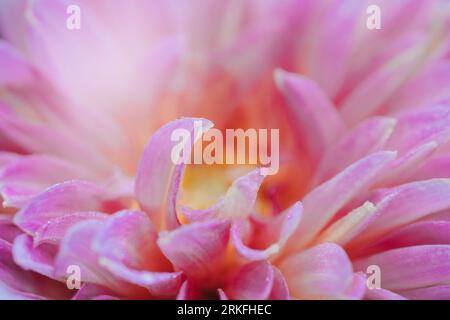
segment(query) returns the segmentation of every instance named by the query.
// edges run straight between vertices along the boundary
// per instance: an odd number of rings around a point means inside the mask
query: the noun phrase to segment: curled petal
[[[67,277],[67,271],[69,266],[76,266],[80,268],[81,281],[84,283],[90,283],[110,288],[115,292],[126,295],[136,291],[136,288],[118,279],[100,265],[99,261],[100,257],[92,248],[93,241],[96,235],[101,228],[102,222],[92,220],[81,222],[71,228],[61,243],[59,252],[55,260],[55,276],[63,278]]]
[[[209,220],[204,222],[197,222],[187,225],[181,227],[172,231],[160,233],[158,241],[159,246],[164,254],[171,262],[175,268],[184,272],[190,277],[197,279],[217,274],[221,272],[229,237],[229,222],[220,220]]]
[[[16,206],[21,207],[27,201],[17,201],[11,191],[28,200],[37,194],[43,191],[47,188],[56,183],[74,179],[84,179],[90,177],[84,171],[76,165],[64,160],[44,155],[32,155],[23,157],[16,161],[11,162],[5,166],[0,174],[0,183],[4,192],[2,195],[4,199],[4,206]]]
[[[177,217],[176,208],[178,194],[181,181],[186,163],[174,164],[171,157],[173,149],[178,144],[170,138],[176,130],[187,130],[190,134],[190,140],[185,142],[189,150],[188,154],[184,154],[185,159],[190,156],[194,142],[198,139],[197,132],[194,132],[196,123],[200,123],[202,127],[197,129],[204,132],[214,125],[209,121],[204,119],[188,118],[183,118],[171,122],[158,130],[152,137],[145,148],[144,153],[141,159],[136,179],[135,188],[135,193],[138,201],[142,209],[148,213],[154,223],[158,227],[165,226],[170,230],[180,225]],[[163,212],[167,213],[163,219]]]
[[[269,220],[261,223],[260,225],[255,225],[251,238],[251,242],[246,244],[243,237],[242,223],[237,222],[232,225],[231,232],[231,239],[238,254],[243,258],[248,261],[263,260],[272,259],[276,257],[278,253],[282,250],[287,241],[299,225],[303,208],[300,202],[298,202],[284,212]]]
[[[40,194],[30,202],[27,206],[22,209],[15,215],[14,222],[22,229],[31,234],[35,234],[36,231],[51,219],[63,216],[67,214],[85,211],[98,211],[109,212],[117,208],[119,204],[113,201],[105,190],[98,186],[92,183],[81,181],[70,181],[55,185]]]
[[[221,198],[212,206],[205,210],[196,210],[185,207],[181,208],[183,214],[191,221],[197,221],[209,218],[221,218],[234,220],[248,217],[253,211],[259,189],[263,181],[265,176],[262,174],[261,169],[255,169],[243,176],[236,179],[227,191],[225,195]]]
[[[125,264],[103,257],[101,257],[99,261],[100,265],[109,271],[114,276],[121,280],[147,289],[152,296],[160,298],[175,296],[179,290],[184,277],[182,272],[155,272],[135,269],[127,267]]]
[[[168,268],[168,263],[162,254],[156,242],[158,236],[156,231],[147,215],[143,212],[137,211],[125,210],[114,214],[104,222],[93,243],[93,249],[103,258],[115,261],[131,268],[142,270],[162,271]]]
[[[104,219],[109,215],[99,212],[78,212],[74,213],[71,213],[51,219],[38,228],[34,235],[34,246],[37,246],[41,244],[46,243],[59,244],[69,229],[74,225],[79,222],[87,220],[100,220]]]
[[[44,245],[37,247],[33,247],[33,238],[26,234],[22,234],[15,239],[13,246],[13,256],[16,263],[26,270],[31,270],[48,277],[52,279],[54,271],[53,264],[57,249],[51,245]]]

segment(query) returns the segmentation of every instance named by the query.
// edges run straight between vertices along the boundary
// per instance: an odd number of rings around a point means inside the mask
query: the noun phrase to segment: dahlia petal
[[[406,184],[390,189],[384,191],[385,195],[376,205],[377,217],[370,225],[363,234],[362,234],[354,241],[367,243],[385,233],[397,227],[450,207],[450,180],[446,179],[431,179],[433,180],[422,181]]]
[[[355,270],[365,271],[369,265],[378,265],[381,271],[381,287],[385,289],[396,291],[431,286],[445,283],[450,281],[450,245],[425,245],[395,249],[384,252],[354,261]]]
[[[156,243],[158,235],[150,220],[144,212],[137,211],[125,210],[114,214],[105,221],[101,229],[96,236],[93,243],[93,249],[103,258],[116,261],[118,263],[133,269],[150,270],[156,271],[163,270],[169,265],[166,259],[165,259]]]
[[[200,291],[199,292],[198,287],[195,286],[195,284],[187,280],[185,281],[184,281],[180,288],[180,289],[176,297],[176,300],[198,300],[203,298]]]
[[[290,298],[288,286],[286,280],[281,272],[278,268],[272,266],[273,270],[273,281],[272,290],[268,298],[270,300],[289,300]]]
[[[340,246],[330,243],[324,243],[316,246],[296,254],[289,256],[280,263],[279,267],[287,281],[291,296],[301,299],[335,299],[342,295],[351,284],[353,279],[352,265],[345,252]]]
[[[397,124],[394,132],[387,143],[386,148],[396,150],[401,154],[416,147],[416,146],[434,141],[439,145],[449,141],[450,137],[450,105],[441,104],[435,106],[413,110],[405,113],[397,117]]]
[[[92,248],[93,240],[103,225],[100,221],[91,220],[81,222],[72,227],[66,235],[60,245],[60,249],[56,257],[54,265],[54,276],[63,278],[67,276],[67,267],[74,265],[80,268],[81,281],[84,283],[90,283],[110,288],[115,292],[126,294],[134,291],[131,285],[119,280],[106,270],[100,266],[99,261],[100,257]]]
[[[220,198],[217,202],[210,207],[204,210],[197,210],[186,207],[180,207],[180,210],[189,221],[195,221],[204,220],[208,218],[217,218],[232,219],[234,220],[248,217],[253,211],[259,189],[265,177],[262,173],[260,169],[256,169],[236,179],[229,188],[224,196]]]
[[[217,216],[219,218],[245,218],[252,212],[256,199],[258,191],[262,183],[265,176],[261,173],[260,169],[256,169],[241,177],[234,181],[232,185],[228,190],[220,207]]]
[[[10,243],[13,243],[15,238],[19,235],[23,233],[22,232],[13,222],[13,216],[11,215],[1,214],[0,217],[0,240],[3,240]]]
[[[382,151],[377,153],[372,154],[358,161],[350,166],[330,180],[319,186],[306,195],[302,202],[304,207],[302,222],[299,227],[289,241],[293,248],[299,248],[312,238],[320,229],[324,227],[333,216],[340,209],[349,201],[369,186],[377,176],[395,157],[395,152]]]
[[[21,158],[22,156],[18,154],[11,152],[4,151],[0,151],[0,167],[3,170],[4,167],[10,163],[11,163]]]
[[[105,190],[95,184],[83,181],[70,181],[57,184],[40,194],[30,202],[27,206],[23,208],[15,215],[14,222],[22,229],[31,234],[36,234],[34,233],[51,219],[82,211],[102,211],[107,212],[113,208],[108,208],[113,202]]]
[[[87,284],[83,284],[81,287],[72,298],[72,300],[88,300],[95,299],[95,297],[99,296],[103,296],[107,295],[108,296],[114,294],[112,291],[105,287],[100,286],[88,283]]]
[[[5,111],[5,106],[0,104],[0,120],[2,124],[0,128],[0,133],[20,148],[29,152],[49,154],[85,164],[87,168],[91,168],[96,172],[107,172],[111,170],[111,166],[102,155],[92,148],[89,144],[83,143],[71,134],[66,131],[60,130],[43,125],[39,125],[21,120],[7,111]]]
[[[365,79],[359,82],[351,92],[339,106],[341,113],[347,124],[352,125],[366,117],[376,113],[391,96],[404,85],[406,81],[414,75],[414,70],[411,70],[411,65],[421,66],[427,57],[429,47],[428,43],[432,37],[425,39],[419,37],[414,45],[406,48],[393,57],[389,57],[387,61],[373,72],[368,74]]]
[[[64,285],[48,278],[33,272],[24,270],[15,263],[12,256],[12,244],[0,239],[0,296],[5,294],[4,298],[9,299],[44,299],[48,298],[55,299],[63,299],[68,297],[70,293]]]
[[[327,242],[332,242],[344,247],[349,242],[357,235],[367,227],[374,218],[374,214],[376,211],[376,207],[371,202],[367,202],[355,209],[334,223],[321,234],[316,241],[316,243]]]
[[[258,262],[253,262],[242,267],[230,282],[226,290],[227,295],[233,299],[238,300],[264,300],[268,299],[272,291],[274,276],[274,270],[268,262],[262,261],[256,261]]]
[[[25,194],[30,197],[42,191],[48,187],[56,183],[74,179],[83,179],[89,176],[80,168],[75,165],[61,159],[56,158],[44,155],[32,155],[24,157],[5,166],[0,174],[0,183],[3,189],[10,190],[13,186],[13,191],[20,194]],[[11,194],[6,193],[6,198],[3,194],[4,199],[11,198]]]
[[[101,257],[99,261],[101,266],[108,270],[113,275],[121,280],[147,289],[152,296],[161,298],[164,297],[174,297],[179,290],[184,278],[183,273],[181,272],[154,272],[129,268],[124,264],[108,258]]]
[[[370,250],[382,251],[395,248],[421,245],[442,244],[446,244],[450,245],[450,221],[418,221],[420,222],[413,223],[400,228],[387,235],[374,244],[370,246]]]
[[[339,140],[334,145],[327,149],[319,164],[317,171],[315,180],[320,183],[333,177],[343,169],[355,161],[373,152],[378,151],[382,148],[393,131],[395,126],[395,119],[384,117],[373,117],[363,122],[353,129]]]
[[[108,216],[106,214],[99,212],[77,212],[75,213],[70,213],[59,217],[53,218],[49,220],[37,229],[34,235],[34,246],[37,246],[41,244],[46,243],[58,244],[63,238],[69,229],[71,227],[77,223],[82,221],[89,220],[101,220],[106,218]]]
[[[231,229],[231,240],[238,254],[247,261],[251,261],[273,259],[282,249],[289,238],[297,228],[301,220],[301,216],[303,208],[300,202],[298,202],[280,214],[256,227],[252,235],[252,240],[251,244],[247,245],[244,242],[241,223],[238,222],[234,223]],[[255,246],[259,249],[250,248]]]
[[[422,72],[415,77],[404,86],[390,99],[385,108],[390,113],[412,107],[422,107],[432,105],[450,98],[450,63],[447,59],[443,61],[438,61]]]
[[[399,292],[404,296],[409,299],[418,300],[450,300],[450,285],[446,285],[442,285],[423,288],[420,288],[409,290]]]
[[[56,248],[48,245],[38,246],[40,247],[34,247],[33,242],[33,238],[26,234],[22,234],[15,239],[13,246],[13,255],[15,262],[25,270],[31,270],[35,272],[51,278],[53,277],[53,267],[54,257],[56,253]]]
[[[184,225],[172,231],[160,233],[158,244],[165,256],[169,259],[176,269],[183,271],[188,276],[192,278],[201,278],[213,274],[221,273],[220,267],[223,261],[229,238],[229,222],[218,220],[209,220],[204,222],[196,222],[188,225]]]
[[[391,164],[384,174],[381,174],[376,184],[382,186],[386,187],[392,185],[396,185],[408,182],[412,180],[417,180],[412,177],[417,171],[420,166],[427,162],[439,145],[434,141],[432,141],[418,146],[397,159]]]
[[[332,104],[318,86],[312,81],[299,75],[294,74],[278,69],[275,73],[275,80],[278,88],[282,93],[286,99],[288,107],[288,112],[293,115],[292,120],[299,135],[305,139],[307,147],[315,159],[337,138],[343,134],[345,127],[338,113]]]
[[[29,83],[33,80],[34,76],[32,68],[23,55],[8,43],[4,41],[0,40],[0,69],[3,71],[0,75],[0,86],[19,86],[24,85]]]
[[[364,299],[369,300],[406,300],[406,298],[400,295],[385,289],[381,288],[377,289],[376,288],[371,290],[366,290],[365,294]]]
[[[308,33],[313,35],[309,38],[308,49],[307,63],[305,72],[307,76],[316,81],[323,89],[329,97],[334,97],[342,85],[350,61],[355,33],[359,16],[358,14],[349,14],[349,12],[362,12],[364,3],[357,1],[344,3],[332,2],[326,5],[322,9],[321,16]]]
[[[212,123],[205,119],[183,118],[170,122],[155,132],[145,148],[144,153],[141,159],[136,179],[135,190],[136,197],[143,210],[147,212],[156,226],[159,227],[164,222],[169,230],[180,225],[176,211],[176,206],[178,191],[185,165],[184,163],[176,165],[172,162],[171,155],[173,149],[176,145],[175,141],[171,141],[171,135],[175,130],[180,129],[188,130],[191,135],[191,141],[187,142],[190,152],[194,143],[199,137],[195,137],[194,128],[196,122],[201,122],[202,133],[212,127]],[[162,212],[167,212],[165,219],[162,220]]]
[[[423,166],[419,167],[410,177],[411,180],[426,180],[434,178],[450,178],[450,155],[438,155],[440,156],[435,156],[427,161]]]
[[[358,273],[354,273],[353,278],[351,283],[342,296],[343,299],[352,300],[359,300],[363,298],[366,292],[367,286],[366,281],[366,277],[363,273],[359,272]]]
[[[220,300],[229,300],[228,296],[226,294],[223,290],[219,288],[217,291],[218,291],[218,295]]]

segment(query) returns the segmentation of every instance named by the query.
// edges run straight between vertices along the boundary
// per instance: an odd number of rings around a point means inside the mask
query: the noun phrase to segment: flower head
[[[63,0],[4,0],[0,5],[0,190],[4,208],[0,212],[0,297],[10,299],[159,299],[164,298],[191,299],[450,299],[450,260],[450,8],[447,2],[423,0],[393,1],[240,0],[212,1],[139,0],[129,1],[72,1],[80,20],[77,28],[68,28],[69,4]],[[214,127],[280,129],[279,173],[267,176],[259,164],[221,164],[175,163],[172,156],[177,143],[171,135],[178,129],[191,133],[181,146],[188,156],[195,152],[199,142]],[[382,29],[371,30],[366,23],[368,6],[375,4],[382,12]],[[194,134],[199,123],[201,135]]]

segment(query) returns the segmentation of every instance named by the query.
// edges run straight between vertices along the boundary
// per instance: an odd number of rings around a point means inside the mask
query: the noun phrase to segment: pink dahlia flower
[[[158,0],[110,1],[102,0],[1,0],[0,9],[0,189],[3,205],[0,215],[0,297],[6,299],[75,299],[160,298],[195,299],[450,299],[450,7],[448,1],[432,0],[378,1],[256,0],[190,1]],[[257,165],[198,165],[174,164],[171,155],[174,145],[170,134],[177,129],[192,131],[196,122],[207,132],[211,128],[276,128],[280,130],[280,169],[276,175],[264,176]],[[380,10],[381,29],[367,28],[368,6],[376,4]],[[184,146],[190,151],[197,140],[191,138]],[[379,286],[370,287],[373,275],[378,277]],[[78,26],[68,23],[78,13]]]

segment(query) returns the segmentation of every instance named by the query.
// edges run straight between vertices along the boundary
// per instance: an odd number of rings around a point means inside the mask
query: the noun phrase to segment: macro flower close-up
[[[0,300],[47,299],[309,300],[314,299],[349,300],[450,300],[450,0],[0,0],[0,257]]]

